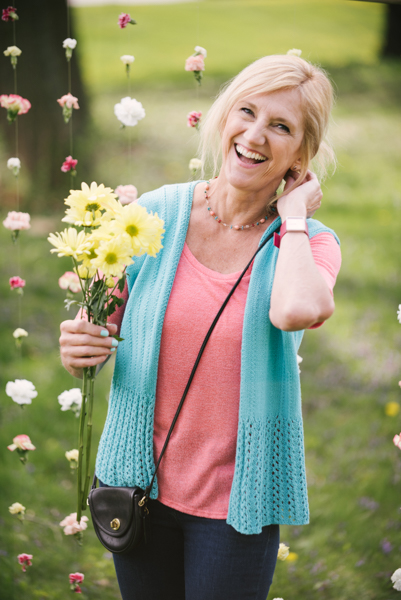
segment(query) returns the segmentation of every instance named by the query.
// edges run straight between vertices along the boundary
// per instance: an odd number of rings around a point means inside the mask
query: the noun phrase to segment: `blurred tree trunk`
[[[401,58],[401,4],[392,3],[387,5],[386,10],[385,38],[382,50],[382,56],[386,57]]]
[[[22,55],[18,58],[17,73],[18,80],[17,93],[31,102],[32,107],[28,113],[18,117],[19,137],[19,153],[22,164],[22,178],[29,172],[29,184],[22,197],[21,207],[32,212],[39,212],[52,208],[63,208],[62,200],[70,185],[70,175],[62,173],[60,169],[65,157],[70,154],[69,137],[69,126],[64,123],[61,109],[56,100],[68,92],[67,62],[62,42],[68,37],[66,0],[17,0],[16,5],[19,19],[16,23],[16,44],[22,51]],[[88,111],[87,99],[80,75],[78,61],[79,41],[71,59],[72,81],[71,93],[79,99],[80,110],[74,111],[72,119],[75,143],[72,157],[79,160],[78,168],[82,165],[77,133],[82,134]],[[15,155],[15,126],[7,122],[5,109],[0,109],[0,129],[5,145],[6,159]],[[0,94],[14,93],[13,71],[9,58],[0,55]],[[1,51],[13,43],[13,23],[0,21]],[[72,10],[69,37],[75,38]],[[9,204],[5,198],[2,206]]]

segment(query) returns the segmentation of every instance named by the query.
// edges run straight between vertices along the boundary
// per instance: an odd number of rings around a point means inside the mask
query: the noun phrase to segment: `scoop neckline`
[[[194,268],[212,278],[221,280],[225,280],[229,281],[234,280],[236,281],[242,273],[243,269],[239,271],[231,273],[221,273],[207,267],[198,261],[197,259],[191,251],[186,241],[184,242],[183,253],[184,257],[187,259]],[[252,269],[253,263],[250,266],[249,271],[244,275],[243,279],[249,279],[251,275],[250,270]]]

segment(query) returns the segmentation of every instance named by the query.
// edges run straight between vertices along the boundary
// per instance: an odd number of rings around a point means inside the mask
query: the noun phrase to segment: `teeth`
[[[258,153],[248,151],[246,148],[239,144],[236,144],[236,149],[238,153],[248,158],[263,161],[267,160],[268,159],[264,156],[263,156]]]

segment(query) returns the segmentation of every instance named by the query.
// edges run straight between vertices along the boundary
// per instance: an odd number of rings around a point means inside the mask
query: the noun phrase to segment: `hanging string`
[[[69,153],[72,158],[73,156],[73,115],[71,115],[68,125],[69,127]],[[67,79],[68,93],[72,94],[72,83],[71,68],[71,64],[72,56],[67,62]],[[67,38],[71,37],[70,33],[71,29],[70,22],[70,7],[68,2],[66,3],[67,17]],[[70,173],[70,189],[74,189],[74,176],[71,170]]]

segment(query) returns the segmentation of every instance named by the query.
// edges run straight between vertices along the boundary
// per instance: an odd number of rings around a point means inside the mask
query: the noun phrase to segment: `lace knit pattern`
[[[278,252],[271,240],[255,259],[250,281],[244,317],[241,359],[240,407],[235,470],[227,521],[239,532],[247,534],[259,533],[262,527],[269,524],[306,524],[309,518],[306,485],[300,385],[296,356],[304,332],[284,332],[273,327],[269,319],[270,298]],[[155,259],[142,255],[128,270],[129,295],[121,330],[124,342],[118,347],[108,413],[98,452],[96,470],[98,477],[108,485],[145,487],[150,481],[154,469],[153,448],[153,422],[159,352],[163,320],[179,259],[183,248],[191,210],[193,190],[197,182],[167,186],[143,196],[139,201],[150,210],[156,211],[165,222],[164,248]],[[324,232],[335,233],[316,220],[308,219],[309,237]],[[278,218],[264,233],[262,240],[281,223]],[[157,484],[152,491],[152,497],[157,498]]]

